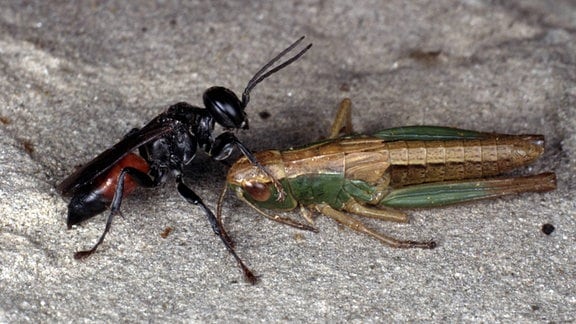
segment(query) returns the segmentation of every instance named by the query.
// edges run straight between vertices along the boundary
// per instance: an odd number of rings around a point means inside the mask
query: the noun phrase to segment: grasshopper
[[[282,200],[273,180],[244,157],[238,160],[230,169],[227,175],[227,184],[220,198],[217,215],[220,220],[222,202],[227,186],[241,199],[267,218],[301,229],[315,231],[311,210],[319,212],[354,230],[371,236],[392,247],[432,249],[437,245],[434,241],[421,242],[396,239],[370,228],[351,214],[388,221],[405,223],[409,221],[408,215],[397,209],[436,207],[526,192],[544,192],[556,189],[556,178],[553,172],[518,177],[490,178],[526,165],[540,157],[544,151],[544,137],[540,135],[512,135],[488,133],[436,126],[413,126],[385,129],[370,135],[352,135],[351,110],[351,101],[345,98],[341,103],[328,139],[285,151],[269,150],[255,154],[256,159],[281,183],[287,195]],[[262,209],[288,211],[299,207],[307,224],[292,219],[270,214]],[[347,135],[339,137],[343,129]]]

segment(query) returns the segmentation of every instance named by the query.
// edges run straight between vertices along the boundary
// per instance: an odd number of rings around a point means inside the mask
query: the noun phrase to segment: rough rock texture
[[[576,121],[576,4],[569,0],[531,1],[305,1],[268,3],[257,1],[58,1],[5,1],[0,4],[0,322],[137,321],[390,321],[571,321],[576,313],[575,181]],[[369,223],[387,233],[411,239],[439,241],[439,247],[432,251],[390,249],[370,238],[342,229],[326,217],[318,217],[319,234],[301,232],[266,220],[230,195],[225,202],[226,223],[240,254],[262,278],[256,287],[244,283],[235,263],[212,232],[201,210],[181,200],[171,182],[157,190],[142,190],[125,201],[122,213],[98,254],[80,263],[72,258],[73,251],[93,245],[104,226],[104,215],[68,231],[65,225],[66,203],[53,188],[70,172],[119,140],[131,128],[141,126],[174,102],[186,101],[200,106],[203,90],[220,84],[239,92],[259,66],[302,34],[315,45],[305,57],[255,88],[248,111],[251,129],[238,135],[251,149],[286,148],[325,137],[338,102],[344,97],[353,98],[355,130],[362,132],[409,124],[431,124],[505,133],[541,133],[547,137],[547,151],[541,161],[521,172],[556,171],[559,190],[545,194],[532,194],[441,209],[411,211],[411,225]],[[224,182],[226,168],[200,155],[187,181],[213,209]],[[547,237],[540,230],[543,224],[552,223],[557,230]],[[165,239],[160,235],[168,225],[175,230]]]

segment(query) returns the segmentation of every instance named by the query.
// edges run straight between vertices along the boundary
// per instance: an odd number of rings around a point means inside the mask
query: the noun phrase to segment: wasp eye
[[[269,200],[271,196],[271,192],[268,184],[264,184],[259,182],[255,182],[249,181],[244,184],[244,190],[256,201],[264,202],[265,201]]]

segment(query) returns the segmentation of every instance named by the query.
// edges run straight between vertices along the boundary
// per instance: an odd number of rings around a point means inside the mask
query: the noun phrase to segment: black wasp
[[[268,175],[249,150],[237,138],[231,131],[237,129],[248,129],[248,119],[244,111],[250,99],[250,91],[263,80],[300,58],[313,44],[309,44],[295,55],[275,67],[270,68],[280,59],[295,48],[305,37],[301,37],[262,67],[247,84],[240,100],[235,93],[226,88],[217,86],[207,89],[203,95],[205,109],[182,102],[173,105],[140,129],[134,128],[118,143],[102,153],[64,180],[58,187],[63,196],[72,196],[68,209],[67,224],[69,228],[111,208],[104,231],[95,245],[89,250],[76,252],[74,256],[78,259],[92,255],[103,241],[111,226],[114,216],[120,213],[120,208],[123,197],[139,186],[149,188],[156,187],[165,182],[170,174],[175,177],[179,194],[187,201],[200,207],[205,213],[215,234],[219,236],[242,269],[247,280],[254,283],[257,279],[244,264],[235,252],[231,241],[226,234],[220,223],[198,195],[183,182],[183,171],[195,157],[198,148],[202,149],[215,160],[224,160],[230,156],[234,148],[238,148],[251,162]],[[226,130],[214,139],[212,135],[216,122]],[[138,149],[139,155],[131,152]],[[276,182],[280,191],[280,184]]]

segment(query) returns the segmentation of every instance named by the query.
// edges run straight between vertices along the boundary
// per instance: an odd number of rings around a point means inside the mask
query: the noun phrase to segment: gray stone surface
[[[576,6],[573,1],[305,1],[294,2],[224,1],[93,1],[87,2],[3,1],[0,8],[0,322],[185,321],[423,321],[427,320],[560,322],[574,320],[576,312],[575,184]],[[223,85],[240,92],[259,66],[302,34],[315,45],[303,59],[256,87],[247,111],[251,118],[251,130],[238,135],[252,149],[283,148],[312,141],[326,134],[337,104],[344,96],[353,98],[355,130],[366,133],[389,127],[413,124],[432,124],[505,133],[541,133],[547,137],[547,153],[525,173],[553,170],[558,174],[558,191],[545,194],[532,194],[441,209],[411,211],[411,225],[369,223],[395,236],[421,240],[436,239],[441,246],[432,251],[390,249],[367,237],[343,229],[325,217],[318,217],[319,234],[305,233],[270,222],[230,195],[224,209],[227,225],[241,255],[262,279],[256,287],[245,284],[234,262],[211,231],[203,214],[178,196],[172,183],[156,191],[142,190],[125,201],[122,211],[100,252],[82,263],[72,259],[72,252],[92,245],[104,227],[104,215],[68,231],[65,225],[66,206],[53,187],[75,168],[119,140],[131,127],[139,127],[178,100],[200,105],[203,91],[211,85]],[[202,156],[190,172],[189,183],[214,209],[227,170]],[[543,223],[553,223],[557,230],[548,237],[539,230]],[[168,226],[175,229],[166,239],[159,235]],[[263,110],[271,114],[265,121],[258,116]]]

